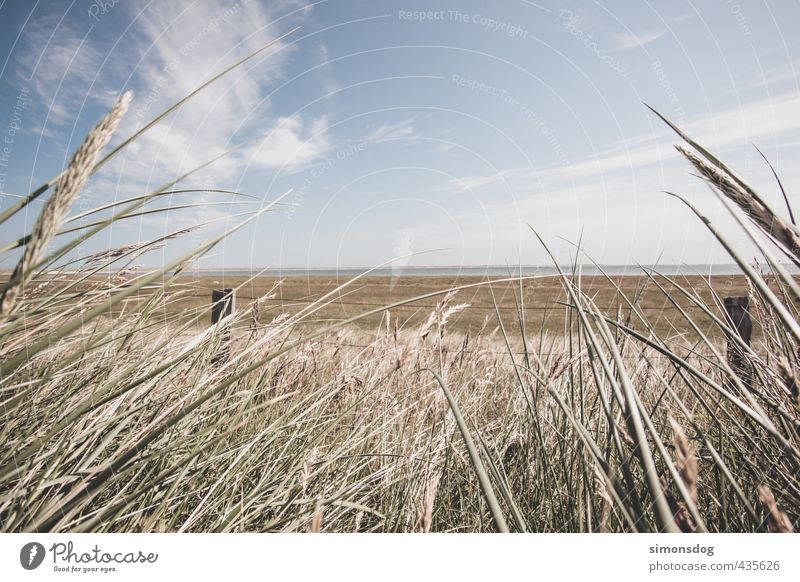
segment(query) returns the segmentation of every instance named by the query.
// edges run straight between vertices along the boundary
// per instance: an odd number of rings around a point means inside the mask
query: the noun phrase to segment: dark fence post
[[[212,290],[212,301],[211,324],[213,325],[219,322],[220,319],[232,315],[235,311],[235,292],[233,288],[227,288],[223,289],[216,289]]]
[[[729,325],[734,329],[745,345],[750,346],[752,331],[752,321],[748,310],[749,304],[749,297],[725,297],[724,303]],[[747,387],[751,387],[752,376],[749,364],[741,347],[734,338],[728,336],[727,358],[731,367],[740,377]]]
[[[216,325],[223,319],[235,313],[235,290],[232,288],[212,289],[212,301],[211,324]],[[212,360],[212,365],[218,365],[225,362],[228,358],[230,354],[231,335],[230,326],[226,321],[220,331],[220,345],[218,350]]]

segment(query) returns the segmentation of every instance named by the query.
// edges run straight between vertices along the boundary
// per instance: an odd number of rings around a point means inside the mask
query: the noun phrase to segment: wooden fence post
[[[232,315],[235,311],[235,290],[232,288],[226,288],[222,289],[216,289],[212,290],[212,301],[211,324],[214,325],[218,323],[220,319]]]
[[[217,325],[219,321],[235,313],[235,290],[232,288],[212,289],[212,300],[211,325]],[[226,321],[220,331],[220,346],[211,363],[216,366],[225,362],[228,358],[230,354],[231,334],[230,325]]]
[[[752,333],[752,321],[748,310],[749,304],[749,297],[725,297],[724,303],[729,325],[733,328],[744,343],[749,347]],[[751,387],[752,377],[750,366],[741,347],[736,343],[735,339],[729,336],[727,347],[727,358],[731,367],[743,381],[746,386]]]

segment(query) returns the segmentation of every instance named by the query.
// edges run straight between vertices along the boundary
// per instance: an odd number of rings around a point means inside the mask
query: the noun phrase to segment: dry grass
[[[109,112],[92,130],[78,149],[71,160],[67,169],[59,180],[52,197],[48,199],[36,221],[21,258],[6,284],[0,297],[0,319],[12,312],[17,297],[40,263],[46,249],[60,227],[69,208],[84,186],[103,150],[108,143],[130,104],[132,94],[128,92],[121,96]]]
[[[758,233],[744,225],[775,274],[766,276],[747,262],[706,217],[689,205],[740,267],[744,278],[706,281],[646,274],[641,278],[581,279],[571,276],[486,282],[404,280],[391,292],[377,279],[362,279],[340,286],[325,281],[256,281],[239,287],[239,312],[209,328],[208,281],[196,282],[166,275],[186,268],[236,228],[204,243],[153,273],[99,278],[98,273],[141,252],[142,245],[93,257],[67,258],[72,242],[55,251],[0,324],[0,522],[4,531],[792,531],[800,515],[800,414],[795,377],[800,362],[799,287],[774,259],[766,241],[778,219],[750,218]],[[739,294],[744,282],[758,334],[750,347],[727,324],[719,295]],[[82,234],[96,233],[175,186],[174,182],[129,203]],[[681,134],[703,159],[737,187],[736,196],[752,195],[714,157]],[[727,358],[725,340],[732,342],[741,360],[734,370]],[[69,261],[71,276],[59,270],[59,258]],[[0,225],[25,205],[0,214]],[[29,195],[30,200],[49,189],[48,183]],[[161,244],[178,233],[146,244]]]
[[[498,325],[468,334],[449,329],[423,337],[417,325],[395,326],[395,317],[384,315],[383,324],[365,331],[349,326],[300,343],[294,350],[275,356],[287,343],[309,331],[284,316],[263,315],[260,329],[249,331],[250,310],[240,309],[227,364],[211,365],[223,336],[221,329],[198,332],[199,322],[178,332],[177,322],[166,322],[158,305],[180,300],[182,290],[171,291],[153,309],[115,316],[113,327],[104,320],[26,363],[7,385],[18,392],[34,382],[26,407],[6,417],[5,436],[18,444],[13,455],[21,470],[4,476],[9,486],[0,506],[6,529],[162,531],[324,530],[336,531],[492,531],[495,527],[447,401],[433,376],[423,370],[436,370],[452,389],[463,416],[475,433],[497,496],[513,531],[608,531],[656,528],[647,517],[647,492],[631,454],[636,447],[614,388],[618,371],[599,372],[575,313],[568,318],[578,333],[539,334],[522,344],[519,330],[510,325],[508,346]],[[680,489],[681,482],[707,529],[745,532],[773,522],[754,508],[749,516],[734,489],[754,491],[765,479],[785,493],[783,503],[797,508],[797,500],[783,481],[792,462],[789,456],[775,466],[763,453],[777,446],[763,433],[745,456],[737,450],[761,431],[730,402],[713,397],[712,383],[721,384],[726,376],[707,349],[671,349],[698,369],[677,368],[669,356],[618,335],[620,354],[655,433],[675,435],[675,451],[665,439],[658,467],[677,516],[687,514]],[[761,367],[765,402],[780,403],[783,380]],[[591,439],[619,469],[592,458],[583,439]],[[676,432],[674,415],[690,428],[688,433]],[[78,350],[81,366],[63,367]],[[207,322],[208,304],[193,314]],[[37,463],[38,451],[50,451],[44,464]],[[64,410],[82,411],[76,418],[64,419]],[[721,461],[705,450],[713,446]],[[623,444],[614,449],[615,432]],[[630,471],[630,483],[619,482]],[[600,356],[613,366],[609,353]]]
[[[197,310],[208,307],[212,290],[225,287],[235,288],[238,301],[243,306],[259,299],[259,321],[264,324],[279,314],[293,315],[312,304],[320,297],[333,292],[334,299],[302,321],[302,326],[315,327],[349,319],[371,309],[416,297],[433,291],[480,283],[486,284],[459,292],[458,303],[468,303],[469,308],[450,317],[448,328],[453,331],[464,332],[497,327],[500,321],[507,327],[518,327],[520,306],[524,314],[526,333],[535,335],[542,331],[563,335],[569,311],[563,304],[568,296],[559,277],[546,277],[524,281],[508,281],[490,284],[488,278],[471,276],[453,277],[428,276],[368,277],[340,290],[347,280],[324,276],[278,278],[274,277],[216,276],[207,275],[197,277],[179,276],[171,286],[184,292],[173,301],[164,304],[164,317],[185,313],[191,315]],[[582,277],[581,286],[606,315],[616,317],[620,310],[626,314],[631,310],[616,289],[622,290],[625,296],[638,297],[637,304],[661,336],[695,337],[694,330],[659,289],[647,276],[610,276],[593,275]],[[739,275],[702,277],[698,275],[685,275],[674,278],[678,284],[694,290],[703,303],[714,303],[715,297],[748,296],[749,290],[746,277]],[[437,301],[433,298],[394,308],[391,313],[401,327],[423,326]],[[706,332],[719,339],[719,328],[688,298],[676,295],[673,300],[695,317],[695,322]],[[384,315],[379,313],[353,323],[353,328],[371,332],[382,324]],[[82,290],[97,290],[108,286],[109,278],[96,278],[78,287]],[[131,298],[129,309],[143,299]],[[760,337],[760,329],[756,326],[753,336]]]

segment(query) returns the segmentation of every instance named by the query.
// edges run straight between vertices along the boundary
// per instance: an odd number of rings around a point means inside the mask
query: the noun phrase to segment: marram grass
[[[761,334],[749,347],[730,328],[720,300],[654,271],[643,271],[643,284],[659,291],[693,333],[673,336],[661,331],[639,303],[641,296],[615,288],[621,308],[611,317],[583,291],[580,275],[563,274],[565,325],[562,335],[530,334],[521,302],[517,329],[498,322],[468,334],[449,332],[447,318],[468,306],[449,306],[460,289],[442,289],[417,298],[440,301],[422,329],[398,325],[392,310],[416,299],[382,307],[327,327],[302,325],[342,291],[329,292],[292,316],[261,311],[259,297],[216,326],[208,327],[209,307],[178,314],[168,308],[184,294],[174,275],[277,200],[241,217],[236,227],[190,250],[160,270],[133,277],[125,264],[104,280],[92,275],[130,261],[151,247],[176,243],[185,232],[80,258],[73,255],[78,244],[168,192],[176,192],[177,179],[152,192],[87,214],[112,213],[80,229],[65,228],[65,207],[78,195],[85,176],[172,111],[172,106],[97,162],[105,142],[60,176],[28,195],[27,201],[53,190],[44,208],[57,204],[59,212],[0,252],[23,248],[22,269],[1,287],[9,305],[0,315],[0,519],[3,531],[288,531],[404,532],[545,531],[793,531],[800,515],[800,420],[798,388],[798,285],[776,259],[774,248],[797,260],[797,226],[775,213],[752,188],[716,158],[675,128],[691,149],[681,149],[762,251],[768,274],[747,262],[713,223],[691,207],[743,271],[750,288],[750,312]],[[356,331],[353,322],[385,312],[385,323],[375,332]],[[741,351],[747,374],[729,363],[721,336]],[[42,253],[58,230],[61,246],[46,256]],[[24,202],[2,213],[0,224],[24,208]],[[67,184],[77,185],[65,203]],[[517,279],[521,290],[531,279]]]

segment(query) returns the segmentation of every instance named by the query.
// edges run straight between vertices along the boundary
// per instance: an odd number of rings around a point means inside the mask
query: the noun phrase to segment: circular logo
[[[45,557],[45,549],[43,545],[37,542],[30,542],[23,546],[20,552],[20,562],[23,568],[27,570],[33,570],[40,566]]]

